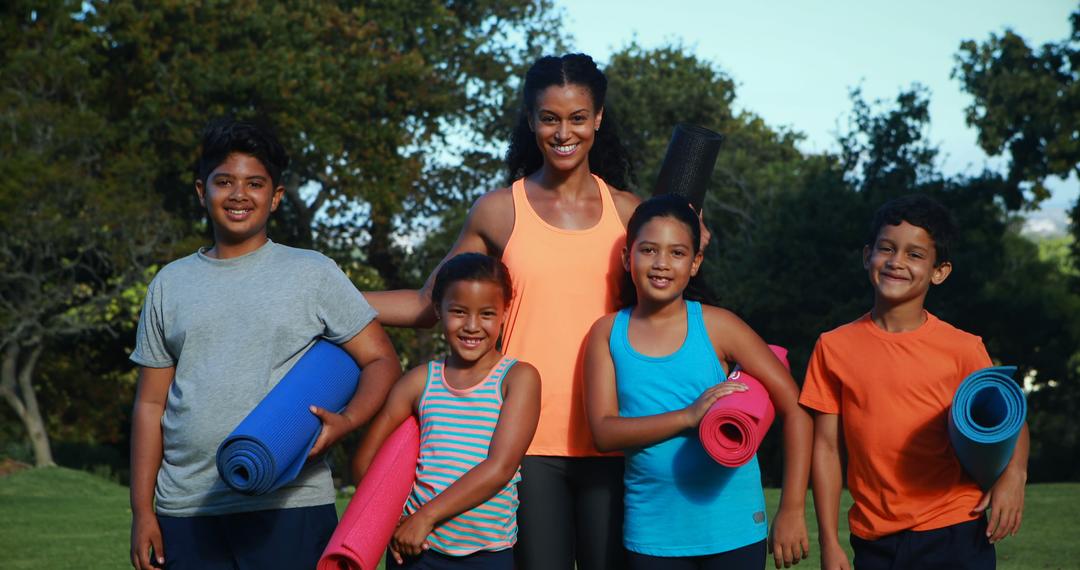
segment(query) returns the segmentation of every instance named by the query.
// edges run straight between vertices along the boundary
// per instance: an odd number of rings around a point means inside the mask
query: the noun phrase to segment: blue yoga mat
[[[321,421],[308,410],[312,404],[338,413],[345,408],[358,386],[360,370],[350,355],[333,343],[320,340],[311,347],[269,393],[219,446],[216,459],[219,474],[228,486],[238,492],[254,495],[269,493],[292,481],[301,470],[321,430]]]
[[[972,373],[958,386],[948,417],[948,424],[950,439],[962,466],[985,491],[992,486],[1010,461],[1018,437],[1026,418],[1027,407],[1024,392],[1013,378],[1017,367],[1003,366],[986,368]]]

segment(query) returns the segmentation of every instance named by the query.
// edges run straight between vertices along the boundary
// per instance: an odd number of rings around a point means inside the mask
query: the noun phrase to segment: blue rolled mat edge
[[[948,415],[948,428],[950,440],[962,466],[983,490],[991,488],[1010,460],[1018,437],[1026,419],[1027,405],[1024,392],[1014,379],[1016,366],[997,366],[975,371],[962,381],[955,394]]]
[[[322,427],[319,419],[310,412],[309,407],[314,405],[340,413],[356,391],[361,371],[350,355],[335,344],[325,340],[319,340],[312,345],[262,400],[219,445],[216,455],[216,462],[220,477],[232,490],[253,496],[269,493],[293,481],[303,467]]]

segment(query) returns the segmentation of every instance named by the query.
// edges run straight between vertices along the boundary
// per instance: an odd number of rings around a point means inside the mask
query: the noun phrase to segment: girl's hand
[[[697,427],[703,417],[714,403],[720,398],[734,393],[747,391],[748,387],[744,383],[733,381],[724,381],[705,390],[691,405],[686,407],[683,411],[685,415],[687,428],[692,428]]]
[[[785,509],[781,508],[778,512],[773,522],[768,538],[769,550],[773,553],[775,568],[788,568],[798,563],[809,556],[809,546],[808,535],[803,511],[796,509]]]
[[[421,510],[402,520],[392,536],[390,543],[391,552],[398,564],[403,564],[403,557],[414,557],[418,556],[430,548],[427,538],[433,530],[434,524],[426,518]]]

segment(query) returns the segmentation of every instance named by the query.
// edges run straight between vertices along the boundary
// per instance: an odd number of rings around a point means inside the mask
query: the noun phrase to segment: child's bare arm
[[[686,430],[696,427],[711,405],[719,398],[736,391],[745,390],[745,385],[737,382],[723,382],[709,388],[692,404],[685,408],[655,415],[629,418],[620,416],[614,367],[609,348],[609,338],[614,316],[608,315],[595,322],[588,336],[585,359],[585,395],[587,415],[597,450],[608,451],[648,445],[668,439]]]
[[[842,484],[839,435],[839,415],[818,413],[814,419],[814,437],[812,467],[813,474],[812,481],[814,503],[818,524],[822,566],[823,570],[846,570],[850,568],[846,553],[840,545],[838,534],[839,507]]]
[[[175,367],[159,368],[140,367],[132,421],[130,502],[133,516],[131,534],[130,558],[133,567],[139,570],[151,569],[150,550],[152,546],[157,564],[164,564],[164,552],[162,539],[153,504],[157,475],[161,465],[163,450],[161,420],[165,410],[169,389],[174,378]]]
[[[352,460],[352,474],[355,482],[359,482],[368,469],[374,457],[386,439],[406,418],[414,413],[426,380],[426,366],[418,366],[407,373],[393,386],[384,406],[378,412],[368,428]]]
[[[349,353],[362,369],[362,376],[356,391],[343,411],[339,414],[312,405],[312,411],[323,423],[322,429],[309,455],[314,456],[322,452],[346,434],[368,422],[385,401],[390,388],[401,375],[401,366],[390,340],[379,323],[374,320],[351,339],[342,344],[342,348]]]
[[[501,412],[489,448],[487,457],[403,522],[397,529],[391,542],[391,549],[396,555],[417,556],[426,548],[426,541],[436,524],[481,504],[496,494],[515,474],[531,442],[538,422],[540,410],[540,375],[532,365],[519,362],[508,372],[504,382],[505,394]]]
[[[991,511],[987,527],[987,536],[992,544],[1018,532],[1022,521],[1029,450],[1029,432],[1027,424],[1025,423],[1018,438],[1012,457],[1001,475],[989,491],[984,494],[974,511],[981,513],[989,507]]]
[[[805,499],[811,465],[814,425],[810,416],[798,403],[799,389],[790,374],[765,343],[746,323],[729,311],[707,306],[704,310],[705,321],[718,354],[735,361],[750,375],[759,380],[766,389],[783,426],[784,469],[781,500],[770,534],[770,544],[776,566],[790,565],[809,555],[809,544],[805,521]]]

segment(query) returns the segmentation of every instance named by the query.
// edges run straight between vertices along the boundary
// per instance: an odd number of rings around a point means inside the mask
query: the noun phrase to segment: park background
[[[320,250],[337,260],[361,290],[418,286],[449,247],[473,198],[506,182],[502,156],[517,111],[521,74],[538,55],[583,50],[595,56],[610,79],[608,106],[634,162],[634,192],[648,196],[674,124],[689,121],[726,135],[704,211],[715,238],[706,253],[705,275],[720,304],[737,312],[770,342],[790,347],[795,379],[800,380],[817,334],[861,316],[872,301],[860,254],[872,212],[886,199],[916,191],[934,195],[952,209],[963,229],[952,278],[931,293],[928,306],[937,316],[983,337],[995,362],[1016,365],[1028,396],[1032,444],[1030,483],[1080,481],[1080,233],[1077,174],[1080,166],[1080,6],[1067,2],[768,3],[754,9],[734,3],[555,3],[548,1],[224,2],[10,1],[0,5],[0,415],[0,471],[56,464],[91,474],[92,482],[29,470],[0,480],[0,517],[16,525],[35,486],[126,485],[128,436],[136,373],[128,359],[146,285],[160,267],[209,243],[208,225],[193,192],[193,168],[202,127],[211,116],[266,117],[276,126],[292,157],[283,206],[272,220],[271,237],[277,242]],[[391,334],[407,367],[440,350],[432,332],[393,330]],[[775,435],[760,452],[766,485],[778,486],[782,464]],[[330,453],[342,488],[350,484],[343,468],[355,436]],[[1077,486],[1046,486],[1057,493],[1047,504],[1076,500]]]

